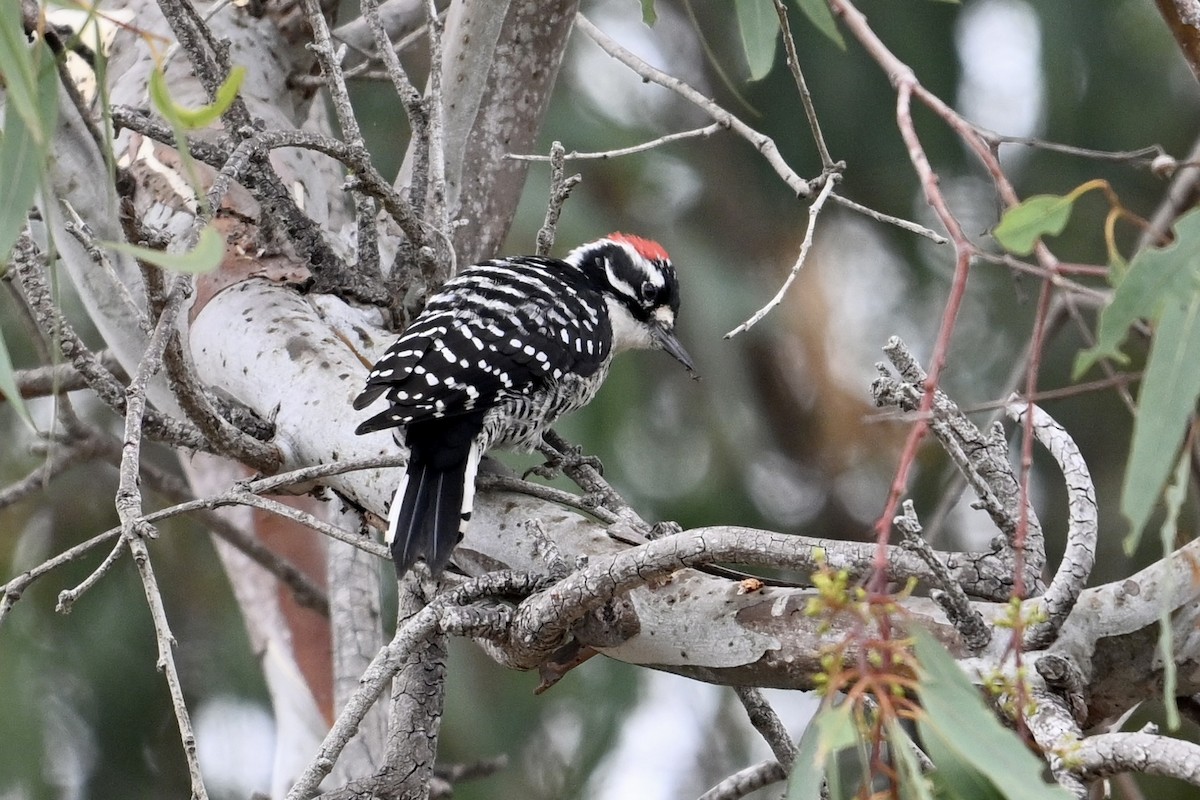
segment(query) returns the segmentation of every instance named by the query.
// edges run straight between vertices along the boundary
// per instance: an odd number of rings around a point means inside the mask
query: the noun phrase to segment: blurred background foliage
[[[555,254],[614,229],[655,237],[672,253],[683,280],[682,336],[704,378],[698,384],[661,353],[639,353],[620,360],[598,400],[558,429],[605,463],[606,474],[644,516],[692,526],[733,523],[817,536],[864,539],[881,509],[906,427],[875,413],[867,390],[886,337],[898,333],[927,361],[948,288],[951,249],[831,205],[820,220],[813,258],[783,303],[757,327],[729,341],[721,338],[773,296],[797,254],[808,214],[752,148],[732,135],[718,134],[620,158],[570,162],[583,177],[562,217]],[[1149,0],[966,0],[960,4],[911,0],[863,0],[860,5],[878,34],[931,90],[979,123],[999,132],[1103,150],[1129,150],[1153,144],[1185,159],[1200,128],[1200,92]],[[730,692],[596,658],[541,697],[532,696],[537,676],[504,671],[467,643],[453,645],[441,757],[462,762],[507,753],[510,769],[458,791],[462,798],[691,797],[761,752]],[[54,613],[56,593],[84,578],[95,563],[74,564],[29,590],[0,634],[0,799],[182,797],[186,776],[140,586],[127,559],[67,616]],[[265,691],[223,575],[202,528],[186,521],[164,524],[155,559],[214,798],[237,798],[264,787],[271,733]],[[800,175],[814,176],[821,168],[782,53],[766,79],[752,83],[729,4],[658,0],[658,24],[647,29],[635,0],[584,3],[593,22],[653,64],[683,78],[771,137]],[[832,156],[848,164],[840,192],[862,205],[935,227],[895,126],[895,96],[886,78],[853,41],[841,51],[793,10],[792,22],[803,67]],[[543,153],[557,139],[570,151],[607,151],[709,122],[667,91],[643,83],[578,34],[572,40],[543,132]],[[1004,398],[1030,336],[1037,281],[981,261],[975,265],[942,385],[968,409]],[[115,470],[91,465],[57,480],[43,495],[0,511],[0,569],[6,577],[114,524]],[[1116,508],[1130,428],[1130,414],[1110,390],[1044,403],[1077,440],[1097,482],[1102,526],[1094,583],[1115,579],[1154,557],[1154,541],[1128,560],[1118,545],[1126,530]],[[1150,217],[1168,185],[1142,165],[1088,159],[1008,144],[1001,152],[1019,194],[1062,193],[1096,176],[1110,181],[1127,208]],[[999,211],[989,181],[952,133],[918,107],[915,122],[933,166],[967,233],[984,240]],[[365,134],[383,174],[395,173],[404,152],[401,111],[387,85],[354,86]],[[1086,199],[1052,248],[1065,261],[1103,264],[1103,202]],[[994,531],[965,495],[930,530],[940,548],[983,549]],[[1038,455],[1033,491],[1055,564],[1066,519],[1056,468]],[[11,483],[38,464],[30,434],[6,405],[0,406],[1,480]],[[927,444],[912,489],[917,508],[928,521],[955,483],[943,454]],[[535,164],[506,251],[531,252],[544,208],[549,168]],[[1048,343],[1039,384],[1042,390],[1069,386],[1071,361],[1085,341],[1069,323]],[[19,366],[36,363],[9,297],[0,294],[0,322]],[[796,734],[815,701],[807,696],[774,694]],[[84,319],[64,286],[64,298],[77,325]],[[1190,505],[1181,523],[1190,536],[1196,512]],[[418,79],[424,54],[405,57]],[[990,408],[973,415],[980,424],[996,416]],[[94,417],[108,413],[76,399]]]

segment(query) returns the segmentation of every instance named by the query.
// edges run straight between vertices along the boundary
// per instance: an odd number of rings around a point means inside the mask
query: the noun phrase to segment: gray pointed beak
[[[694,367],[693,361],[676,336],[674,332],[658,325],[652,327],[652,338],[657,346],[671,355],[676,359],[691,373],[694,378],[700,378]]]

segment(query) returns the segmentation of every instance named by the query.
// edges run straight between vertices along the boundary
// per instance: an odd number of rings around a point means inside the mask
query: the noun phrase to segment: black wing
[[[611,324],[601,295],[587,286],[581,273],[571,265],[551,259],[524,258],[519,261],[492,261],[472,267],[445,284],[414,322],[375,365],[353,407],[361,410],[385,393],[391,407],[362,423],[355,431],[360,434],[409,424],[415,421],[460,415],[492,406],[501,394],[535,391],[537,387],[569,375],[590,376],[608,359],[611,343]]]

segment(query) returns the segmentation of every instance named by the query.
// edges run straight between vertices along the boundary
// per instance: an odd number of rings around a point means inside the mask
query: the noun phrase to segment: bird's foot
[[[523,479],[532,474],[550,480],[559,476],[565,470],[581,466],[586,466],[594,469],[603,476],[603,466],[599,458],[583,454],[581,447],[572,445],[560,450],[547,446],[538,449],[546,458],[545,464],[532,466],[524,472]]]

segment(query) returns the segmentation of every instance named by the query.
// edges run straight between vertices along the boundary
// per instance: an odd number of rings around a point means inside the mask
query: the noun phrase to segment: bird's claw
[[[545,463],[531,467],[524,472],[523,479],[532,474],[550,480],[560,476],[565,469],[582,466],[587,466],[596,470],[598,474],[603,475],[603,465],[598,457],[583,454],[581,446],[570,446],[564,450],[547,453],[547,449],[541,451],[547,456]]]

